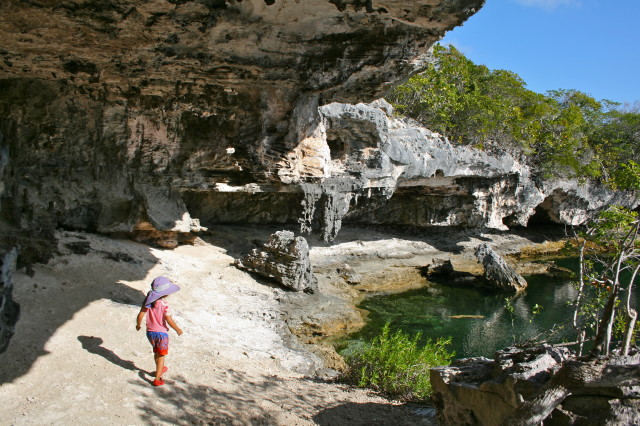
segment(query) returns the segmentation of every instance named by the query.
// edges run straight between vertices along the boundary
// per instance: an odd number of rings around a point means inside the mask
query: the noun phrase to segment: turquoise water
[[[422,333],[423,340],[452,337],[452,349],[456,351],[456,358],[475,356],[492,357],[495,351],[515,343],[538,337],[545,337],[551,342],[567,341],[575,337],[571,328],[572,310],[566,303],[576,298],[576,291],[570,280],[542,275],[525,276],[529,285],[525,294],[510,301],[513,307],[511,311],[506,307],[505,294],[477,289],[434,284],[426,288],[393,295],[369,297],[358,306],[368,311],[367,325],[356,334],[351,336],[348,345],[362,340],[368,341],[378,334],[384,324],[389,321],[392,329],[401,329],[411,334]],[[558,325],[566,325],[562,330]],[[549,330],[556,330],[552,335]]]

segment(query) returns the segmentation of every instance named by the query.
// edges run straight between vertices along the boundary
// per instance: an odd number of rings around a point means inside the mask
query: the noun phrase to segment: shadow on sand
[[[342,399],[338,387],[318,384],[317,392],[311,391],[304,381],[282,379],[275,376],[251,376],[232,370],[221,370],[217,382],[221,384],[217,390],[215,386],[194,385],[187,382],[184,377],[179,376],[172,380],[168,380],[166,386],[155,388],[153,394],[146,397],[140,404],[143,422],[150,424],[210,424],[231,425],[248,424],[252,425],[295,424],[299,418],[321,425],[394,425],[405,426],[432,425],[432,417],[421,415],[412,406],[380,403],[354,403],[348,402],[326,407]],[[158,403],[150,400],[158,398],[163,403]],[[134,383],[142,387],[141,383]]]
[[[104,342],[102,338],[91,336],[78,336],[78,339],[81,343],[83,348],[89,352],[100,356],[112,363],[124,369],[135,371],[140,371],[147,372],[137,367],[132,361],[124,360],[112,351],[102,346],[101,346]]]
[[[19,285],[14,285],[14,297],[21,306],[21,317],[17,323],[15,335],[11,340],[8,349],[0,355],[0,383],[8,383],[27,373],[35,361],[40,357],[49,353],[44,347],[59,327],[68,321],[78,312],[96,300],[105,299],[110,300],[114,303],[139,306],[145,294],[120,282],[140,280],[145,278],[149,269],[153,266],[155,259],[150,253],[148,247],[136,243],[130,242],[134,255],[129,262],[118,260],[103,251],[93,249],[87,254],[72,254],[64,255],[53,279],[43,277],[53,268],[48,265],[35,265],[36,274],[32,278],[28,278],[23,274]],[[95,256],[94,265],[99,265],[90,273],[91,279],[79,278],[87,275],[86,271],[76,271],[72,261],[74,256]],[[88,351],[90,346],[99,354],[112,361],[117,361],[115,354],[111,356],[94,345],[96,341],[80,340]],[[64,239],[66,243],[86,239],[80,234],[67,233]]]

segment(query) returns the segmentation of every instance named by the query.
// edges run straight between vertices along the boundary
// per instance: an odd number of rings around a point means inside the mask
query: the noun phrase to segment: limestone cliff
[[[544,182],[508,153],[489,153],[451,145],[441,136],[391,115],[391,107],[382,100],[369,104],[348,104],[380,98],[388,87],[423,66],[430,45],[481,7],[483,0],[364,1],[156,0],[58,1],[37,0],[4,2],[0,7],[0,137],[4,221],[19,230],[3,233],[9,243],[22,243],[21,260],[26,263],[46,259],[54,227],[123,235],[170,247],[193,238],[193,233],[220,223],[301,222],[301,231],[318,231],[328,242],[336,236],[343,220],[425,226],[454,225],[501,228],[527,224],[532,217],[560,223],[579,223],[591,211],[612,202],[635,203],[634,199],[570,182]]]
[[[121,234],[170,247],[193,238],[193,232],[222,223],[300,222],[302,231],[319,231],[327,242],[335,237],[343,220],[368,223],[505,227],[527,224],[531,218],[563,223],[580,223],[589,212],[611,202],[635,203],[635,199],[570,182],[543,182],[509,153],[489,153],[450,145],[445,138],[393,116],[385,101],[354,105],[379,98],[393,84],[420,68],[428,58],[428,48],[450,28],[460,24],[482,6],[483,0],[425,0],[414,2],[388,1],[226,0],[26,0],[0,3],[0,169],[5,242],[22,244],[21,262],[46,260],[53,229],[58,227],[95,232]]]
[[[459,226],[502,229],[538,222],[576,225],[584,222],[591,214],[610,204],[619,204],[633,207],[638,204],[637,194],[611,191],[593,183],[581,183],[575,180],[542,179],[528,166],[507,152],[487,152],[464,146],[454,146],[440,135],[419,126],[410,120],[399,119],[393,115],[391,106],[381,100],[368,105],[331,104],[319,108],[330,152],[332,177],[319,185],[328,186],[330,182],[341,182],[330,200],[347,200],[332,211],[341,219],[366,223],[430,226]],[[353,197],[348,196],[345,182],[349,182]]]
[[[184,201],[196,202],[203,211],[209,198],[221,220],[238,220],[238,204],[252,206],[245,211],[248,220],[290,220],[299,214],[301,183],[330,178],[330,150],[319,129],[318,106],[334,102],[370,101],[381,96],[389,86],[422,67],[428,48],[448,30],[460,24],[482,6],[484,0],[361,1],[343,0],[25,0],[0,3],[0,142],[3,154],[3,218],[34,238],[50,239],[53,227],[126,234],[172,247],[201,226]],[[23,250],[21,258],[46,259],[47,249]],[[9,240],[29,245],[24,234],[11,234]],[[260,196],[255,193],[283,193],[281,197]],[[273,206],[285,204],[284,212],[271,211]]]

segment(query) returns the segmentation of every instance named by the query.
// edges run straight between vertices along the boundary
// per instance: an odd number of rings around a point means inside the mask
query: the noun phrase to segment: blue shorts
[[[153,348],[153,352],[159,354],[157,355],[163,356],[168,354],[169,340],[168,333],[147,331],[147,337]]]

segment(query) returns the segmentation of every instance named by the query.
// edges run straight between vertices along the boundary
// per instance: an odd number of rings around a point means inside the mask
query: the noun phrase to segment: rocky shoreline
[[[367,313],[356,307],[365,298],[372,295],[398,293],[429,286],[425,276],[426,267],[444,259],[450,261],[456,271],[474,276],[481,276],[483,268],[474,255],[475,248],[486,242],[509,260],[520,274],[544,273],[555,267],[553,262],[540,262],[546,257],[557,256],[564,243],[565,236],[562,227],[550,227],[519,232],[505,232],[492,230],[478,231],[463,229],[421,228],[357,227],[345,227],[338,238],[332,245],[312,244],[310,255],[319,290],[317,294],[311,295],[289,294],[282,307],[290,330],[332,369],[342,370],[344,366],[342,359],[335,352],[333,345],[338,339],[356,331],[364,325]]]

